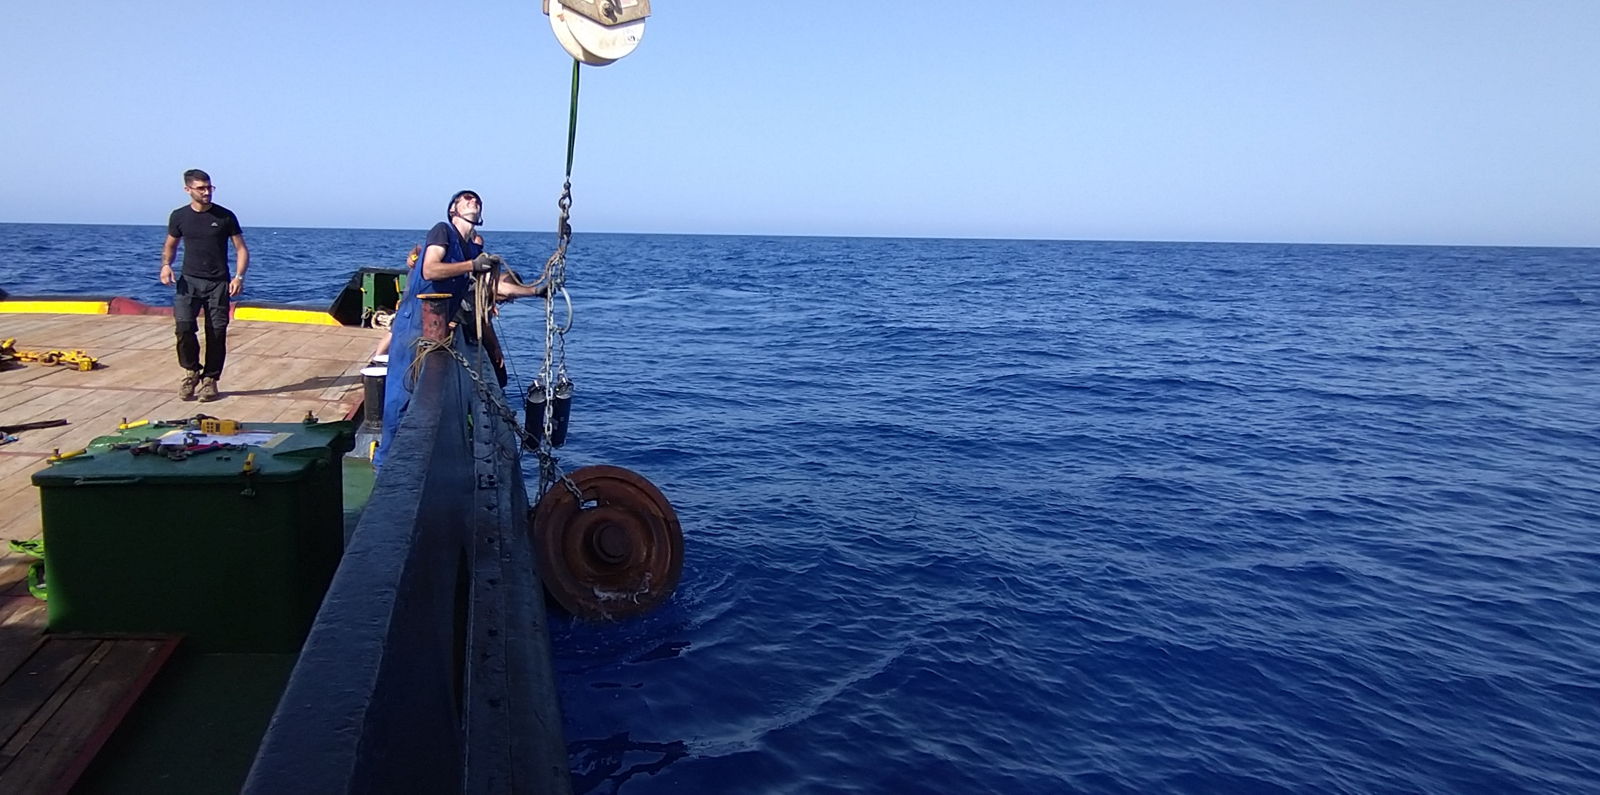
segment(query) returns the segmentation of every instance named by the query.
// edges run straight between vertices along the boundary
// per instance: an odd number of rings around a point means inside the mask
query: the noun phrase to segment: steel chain
[[[545,346],[541,370],[534,387],[543,389],[542,438],[535,440],[541,465],[539,492],[541,496],[560,474],[556,468],[552,441],[554,437],[554,409],[555,393],[558,377],[565,378],[564,343],[566,329],[558,327],[555,322],[555,297],[558,292],[565,294],[566,253],[571,237],[569,213],[572,202],[570,179],[567,179],[557,203],[559,210],[556,249],[545,265]]]
[[[544,272],[546,333],[544,354],[540,374],[533,387],[543,390],[542,438],[536,438],[524,427],[513,409],[488,388],[477,368],[473,367],[448,339],[441,344],[426,340],[418,340],[417,354],[407,378],[407,384],[415,384],[423,355],[434,349],[444,349],[460,364],[474,384],[474,390],[481,400],[512,428],[520,442],[535,449],[540,462],[540,480],[537,494],[541,496],[556,482],[561,482],[581,505],[585,500],[581,491],[560,468],[551,441],[554,436],[554,399],[556,383],[566,380],[565,355],[565,334],[570,325],[570,301],[567,327],[558,327],[554,318],[554,303],[557,292],[564,296],[566,253],[571,236],[568,211],[571,205],[570,181],[566,181],[558,202],[559,214],[556,250],[547,261]]]
[[[506,404],[502,398],[489,388],[481,375],[454,345],[442,344],[431,348],[447,351],[462,367],[474,385],[474,391],[482,402],[494,411],[513,431],[518,440],[525,442],[529,439],[529,434],[518,419],[514,410]],[[585,500],[581,491],[559,467],[557,458],[553,455],[546,455],[541,447],[541,476],[548,467],[551,473],[550,482],[561,481],[581,505]],[[541,497],[547,484],[542,484],[539,492]]]

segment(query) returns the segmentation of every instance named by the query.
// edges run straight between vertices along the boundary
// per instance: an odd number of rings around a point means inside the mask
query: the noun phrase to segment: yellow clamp
[[[58,447],[52,456],[47,459],[47,463],[55,463],[84,455],[88,451],[85,449],[81,449],[63,454]]]
[[[140,420],[130,423],[124,417],[122,422],[118,427],[119,430],[129,430],[144,426],[149,424],[151,420],[147,419]]]
[[[64,363],[76,365],[79,371],[91,371],[97,366],[98,360],[82,351],[73,351],[68,356],[63,359]]]
[[[257,469],[255,462],[255,452],[250,452],[244,462],[242,472],[247,475],[255,472]]]
[[[205,418],[200,420],[199,427],[202,432],[211,435],[235,435],[242,429],[242,425],[239,421],[230,419]]]
[[[97,364],[98,360],[81,350],[20,351],[10,350],[19,361],[36,361],[45,365],[70,365],[80,371],[89,371],[94,369]],[[7,340],[8,344],[15,340]]]

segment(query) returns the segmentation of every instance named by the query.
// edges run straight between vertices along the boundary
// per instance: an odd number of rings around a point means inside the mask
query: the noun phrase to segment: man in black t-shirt
[[[159,276],[163,285],[177,285],[174,306],[178,362],[186,372],[178,391],[183,400],[211,401],[218,397],[217,383],[226,357],[226,331],[229,319],[229,299],[241,293],[250,257],[236,215],[211,201],[214,189],[206,172],[193,168],[184,174],[185,188],[191,198],[190,203],[171,212]],[[203,366],[201,362],[197,319],[203,308],[207,321]],[[180,239],[183,243],[184,255],[180,275],[174,278],[172,265]],[[236,274],[229,280],[227,246],[230,239],[236,252]]]

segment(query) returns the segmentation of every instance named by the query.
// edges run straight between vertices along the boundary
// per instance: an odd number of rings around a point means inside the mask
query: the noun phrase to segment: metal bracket
[[[650,16],[650,0],[557,0],[560,5],[590,19],[599,24],[610,27],[644,19]]]

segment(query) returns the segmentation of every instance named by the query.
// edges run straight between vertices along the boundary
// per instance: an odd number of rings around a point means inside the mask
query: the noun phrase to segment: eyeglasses
[[[187,190],[199,192],[208,192],[213,191],[215,186],[207,184],[209,185],[186,186]]]
[[[457,201],[470,201],[481,205],[481,199],[474,194],[464,194],[458,198]]]

